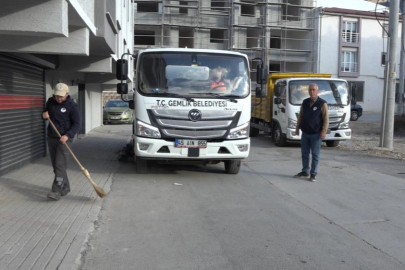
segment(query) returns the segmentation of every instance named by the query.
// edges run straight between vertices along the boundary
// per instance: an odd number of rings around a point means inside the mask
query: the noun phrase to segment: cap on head
[[[54,95],[59,96],[65,96],[68,91],[68,86],[66,84],[62,83],[57,83],[59,84],[56,84],[54,91]]]

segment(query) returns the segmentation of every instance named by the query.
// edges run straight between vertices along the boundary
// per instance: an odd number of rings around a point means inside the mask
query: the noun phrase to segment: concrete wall
[[[41,0],[19,1],[0,0],[0,35],[15,35],[38,36],[52,37],[61,36],[68,37],[68,3],[64,0],[57,0],[47,1]]]

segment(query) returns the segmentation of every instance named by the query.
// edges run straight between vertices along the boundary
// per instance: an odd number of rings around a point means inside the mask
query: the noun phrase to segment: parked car
[[[357,121],[359,117],[363,116],[362,115],[363,109],[361,106],[361,105],[356,104],[356,102],[352,102],[351,107],[351,116],[350,120],[353,121]]]
[[[133,110],[129,108],[129,103],[121,100],[109,100],[104,107],[103,112],[103,122],[104,124],[115,123],[132,123],[134,118],[134,112]]]

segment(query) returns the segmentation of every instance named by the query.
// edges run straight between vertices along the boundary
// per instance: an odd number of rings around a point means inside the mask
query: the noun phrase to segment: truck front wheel
[[[228,174],[238,174],[240,169],[241,164],[241,160],[229,160],[224,162],[225,166],[225,172]]]
[[[329,147],[337,147],[339,145],[339,141],[326,141],[326,145]]]
[[[286,146],[287,142],[286,134],[283,134],[281,128],[279,124],[275,124],[272,131],[272,137],[275,144],[277,146],[281,147]]]
[[[147,173],[148,169],[147,164],[148,166],[148,161],[144,159],[139,158],[141,157],[136,156],[136,161],[135,159],[136,165],[136,172],[140,174],[142,174]]]
[[[250,126],[250,137],[257,137],[259,134],[260,130],[257,128]],[[258,122],[253,119],[251,119],[251,123],[255,123]]]

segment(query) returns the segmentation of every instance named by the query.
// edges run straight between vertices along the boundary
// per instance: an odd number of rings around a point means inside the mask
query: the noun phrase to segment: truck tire
[[[359,117],[358,115],[360,114],[356,111],[351,111],[351,116],[350,120],[353,121],[357,121]]]
[[[225,168],[225,172],[228,174],[238,174],[240,169],[241,164],[241,160],[229,160],[224,162]]]
[[[254,127],[250,126],[250,137],[257,137],[259,134],[260,130]],[[251,123],[255,123],[257,122],[253,119],[251,119]]]
[[[141,157],[136,156],[136,171],[138,174],[142,174],[147,173],[148,169],[148,161],[144,159],[139,158]]]
[[[272,133],[273,142],[274,142],[276,146],[281,147],[282,147],[286,146],[287,142],[286,134],[283,134],[281,128],[279,124],[277,124],[279,123],[275,124],[273,128]]]
[[[339,145],[339,141],[326,141],[326,145],[329,147],[337,147]]]

